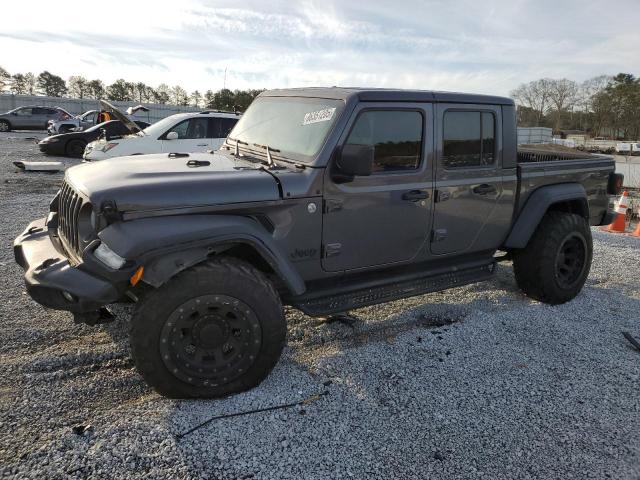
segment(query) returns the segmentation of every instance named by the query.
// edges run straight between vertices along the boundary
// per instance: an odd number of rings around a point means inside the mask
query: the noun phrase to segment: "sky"
[[[266,88],[313,86],[347,86],[428,89],[506,95],[521,83],[543,77],[566,78],[581,81],[598,75],[625,72],[640,76],[640,0],[613,0],[601,2],[571,0],[503,1],[477,0],[362,0],[282,1],[136,0],[99,2],[68,0],[61,2],[33,0],[26,2],[4,1],[0,10],[0,65],[12,74],[48,70],[65,78],[74,75],[100,79],[108,84],[119,78],[156,86],[161,83],[180,85],[188,90]]]

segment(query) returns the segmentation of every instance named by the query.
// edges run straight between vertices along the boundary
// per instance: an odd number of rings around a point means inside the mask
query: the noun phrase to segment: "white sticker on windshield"
[[[335,107],[329,108],[312,112],[305,113],[302,125],[307,125],[331,120],[335,112],[336,108]]]

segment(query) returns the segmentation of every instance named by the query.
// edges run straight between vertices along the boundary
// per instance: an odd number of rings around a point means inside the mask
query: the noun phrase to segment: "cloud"
[[[436,89],[505,94],[522,82],[545,76],[581,80],[604,73],[613,74],[623,70],[639,74],[640,60],[637,50],[640,38],[633,15],[620,15],[619,11],[637,11],[637,0],[619,0],[607,8],[574,0],[561,2],[513,0],[488,3],[468,0],[384,1],[353,2],[332,0],[284,2],[186,0],[178,2],[135,3],[113,0],[109,10],[85,2],[82,9],[64,9],[64,14],[48,10],[46,20],[38,13],[26,15],[16,7],[8,6],[11,22],[0,21],[0,31],[7,44],[3,48],[3,66],[11,71],[53,71],[65,76],[82,73],[109,82],[121,77],[154,85],[159,83],[180,84],[191,90],[221,89],[227,69],[227,86],[234,88],[264,88],[317,85],[340,85]],[[61,32],[57,22],[72,26]]]

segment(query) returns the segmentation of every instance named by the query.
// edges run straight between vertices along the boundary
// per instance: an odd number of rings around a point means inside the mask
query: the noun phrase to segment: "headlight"
[[[103,263],[109,267],[116,270],[121,268],[125,264],[126,260],[111,250],[105,243],[101,243],[94,251],[94,256],[98,259]]]
[[[118,144],[119,143],[110,142],[105,144],[104,144],[99,150],[103,152],[107,152],[112,149],[116,147]]]

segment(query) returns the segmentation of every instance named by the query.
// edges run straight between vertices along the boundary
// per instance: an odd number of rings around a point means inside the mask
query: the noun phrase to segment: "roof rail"
[[[214,110],[206,110],[204,111],[200,111],[199,114],[221,113],[230,114],[239,115],[242,113],[241,112],[236,110],[234,111]]]

